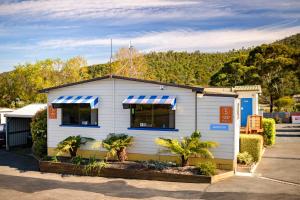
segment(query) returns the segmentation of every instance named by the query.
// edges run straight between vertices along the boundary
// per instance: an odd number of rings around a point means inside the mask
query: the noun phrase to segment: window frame
[[[75,104],[75,103],[72,105],[76,106],[77,112],[77,117],[78,123],[76,123],[68,124],[63,122],[64,116],[64,105],[62,105],[61,109],[60,107],[61,111],[61,122],[60,126],[71,127],[100,127],[99,124],[99,117],[98,112],[99,114],[99,110],[98,108],[94,109],[92,109],[89,107],[90,112],[89,113],[91,119],[92,110],[97,110],[97,118],[96,120],[97,124],[92,124],[92,119],[88,120],[90,121],[90,123],[85,125],[86,124],[81,124],[80,116],[81,116],[80,110],[85,107],[79,107],[82,105],[86,105],[82,103],[80,104]],[[67,105],[71,105],[69,104],[64,104]]]
[[[176,129],[176,110],[172,110],[174,111],[174,119],[173,117],[174,123],[174,128],[166,127],[168,128],[154,127],[136,127],[132,126],[133,124],[132,107],[132,105],[151,105],[152,107],[151,111],[152,119],[153,120],[152,123],[153,124],[154,119],[153,115],[154,111],[154,109],[153,109],[155,105],[163,105],[170,106],[172,105],[164,104],[131,104],[129,105],[130,117],[130,128],[129,126],[128,130],[145,130],[162,131],[178,131],[178,129]],[[171,107],[170,108],[168,117],[169,116],[170,118],[170,111],[172,111]],[[170,126],[170,122],[169,120],[169,124]]]

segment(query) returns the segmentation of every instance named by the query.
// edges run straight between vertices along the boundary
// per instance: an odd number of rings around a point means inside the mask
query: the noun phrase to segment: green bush
[[[288,112],[292,111],[295,104],[295,100],[291,97],[285,96],[287,97],[282,97],[276,100],[274,103],[277,108],[277,109],[279,112],[282,111]]]
[[[216,164],[214,162],[210,161],[205,161],[207,162],[200,163],[196,165],[196,168],[198,172],[198,174],[202,175],[211,176],[216,174]]]
[[[80,156],[75,156],[77,157],[73,157],[71,160],[72,163],[78,165],[82,164],[83,162],[83,158]]]
[[[257,162],[261,159],[263,143],[263,138],[261,135],[255,134],[241,134],[240,137],[240,152],[247,152],[253,157],[253,161],[256,162]]]
[[[108,164],[104,161],[97,161],[96,159],[92,158],[90,158],[89,162],[84,168],[84,172],[85,170],[86,175],[91,175],[91,173],[95,173],[99,176],[101,172],[101,168],[102,169],[108,166]]]
[[[239,153],[237,157],[237,159],[238,163],[247,165],[251,165],[253,163],[253,159],[252,154],[251,156],[248,152],[244,151],[246,152]]]
[[[107,157],[106,155],[106,160],[110,157],[115,157],[113,156],[117,155],[119,161],[122,162],[126,160],[127,158],[127,153],[126,148],[132,145],[133,143],[133,136],[129,136],[125,134],[120,134],[110,133],[107,137],[107,138],[102,141],[102,147],[108,150]]]
[[[82,137],[79,135],[75,136],[70,136],[65,139],[58,144],[56,149],[58,150],[57,156],[58,155],[60,155],[62,153],[69,153],[71,157],[71,158],[76,157],[77,153],[77,151],[80,147],[90,141],[92,141],[95,139],[86,137]]]
[[[46,109],[38,112],[35,115],[32,119],[31,125],[31,129],[33,144],[32,148],[33,152],[36,156],[42,157],[47,155],[47,111]]]
[[[181,164],[183,167],[188,165],[189,163],[189,158],[193,156],[207,158],[213,158],[213,154],[210,152],[210,148],[218,147],[218,143],[211,141],[202,141],[201,138],[201,134],[199,131],[195,131],[188,137],[183,137],[182,140],[165,138],[160,137],[155,140],[155,143],[165,148],[160,152],[166,152],[178,155],[181,159]]]
[[[275,144],[276,129],[275,124],[275,120],[271,118],[264,118],[263,121],[263,132],[264,144],[267,145],[271,145]]]

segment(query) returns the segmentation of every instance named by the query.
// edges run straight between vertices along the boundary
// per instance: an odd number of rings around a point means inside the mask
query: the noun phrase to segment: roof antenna
[[[132,53],[133,47],[131,43],[131,39],[130,41],[129,48],[130,63],[130,71],[133,72],[134,71],[133,66],[132,57]]]
[[[112,37],[110,40],[110,76],[112,76]]]

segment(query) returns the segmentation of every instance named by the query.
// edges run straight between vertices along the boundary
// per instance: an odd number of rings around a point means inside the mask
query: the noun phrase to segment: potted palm
[[[108,152],[106,158],[107,159],[110,157],[114,157],[116,154],[118,159],[121,162],[125,161],[127,159],[127,155],[126,148],[132,145],[133,141],[133,137],[125,134],[120,134],[110,133],[105,140],[102,141],[102,145]]]
[[[93,141],[95,139],[86,137],[82,137],[79,135],[75,136],[70,136],[65,139],[58,144],[56,149],[58,150],[58,154],[63,153],[69,153],[71,157],[72,158],[76,157],[77,153],[77,151],[80,147],[81,145],[85,144],[89,141]]]
[[[217,146],[219,144],[218,143],[210,141],[201,141],[200,139],[201,135],[199,131],[195,131],[190,137],[185,137],[180,141],[176,139],[158,138],[156,139],[156,143],[161,146],[165,148],[162,152],[169,152],[180,156],[181,160],[181,164],[183,167],[188,165],[188,159],[193,156],[200,157],[209,158],[213,158],[213,156],[209,149]]]

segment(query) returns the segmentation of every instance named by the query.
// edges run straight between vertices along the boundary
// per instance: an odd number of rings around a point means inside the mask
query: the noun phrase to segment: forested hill
[[[300,50],[300,33],[293,35],[285,38],[281,40],[274,42],[276,44],[282,44],[288,46],[288,47]]]
[[[292,89],[286,90],[281,94],[273,97],[276,98],[286,94],[291,95],[298,91],[300,73],[298,69],[299,65],[300,42],[299,41],[300,33],[268,45],[262,45],[248,49],[232,50],[227,52],[207,53],[203,53],[198,51],[192,52],[153,52],[146,54],[141,54],[136,50],[132,53],[133,57],[131,66],[129,59],[129,53],[127,48],[122,48],[114,55],[114,59],[111,65],[109,63],[87,66],[87,61],[83,58],[78,56],[65,61],[58,59],[47,59],[38,61],[34,63],[29,63],[17,65],[13,71],[0,74],[0,107],[17,107],[34,102],[45,102],[47,97],[43,94],[39,94],[38,90],[44,88],[106,75],[112,73],[120,75],[180,84],[206,86],[210,84],[222,86],[230,86],[234,84],[260,84],[267,88],[273,88],[263,82],[264,78],[260,79],[253,77],[250,81],[245,79],[249,74],[261,77],[265,77],[265,72],[275,72],[271,75],[285,74],[284,75],[271,80],[270,84],[275,86],[274,90],[279,91],[278,88],[293,83]],[[287,66],[284,71],[272,70],[279,68],[277,67],[263,71],[251,71],[253,64],[259,64],[260,63],[269,66],[278,64],[283,64]],[[254,59],[257,54],[265,58],[264,62],[258,61]],[[270,50],[272,54],[267,54]],[[260,66],[255,66],[258,70]],[[269,95],[269,91],[264,93]]]

